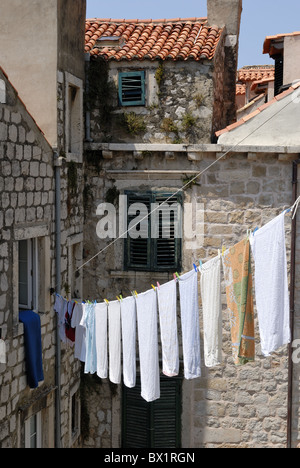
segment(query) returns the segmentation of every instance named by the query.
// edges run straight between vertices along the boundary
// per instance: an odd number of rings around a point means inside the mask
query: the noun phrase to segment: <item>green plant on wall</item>
[[[196,120],[194,116],[190,113],[186,113],[183,117],[182,122],[182,126],[183,130],[187,132],[192,129],[192,128],[196,126]]]
[[[184,190],[186,190],[192,187],[192,185],[202,186],[201,185],[201,184],[197,182],[196,174],[193,175],[189,177],[185,174],[185,176],[182,180],[184,187],[185,187]]]
[[[164,67],[163,63],[160,63],[156,71],[155,76],[155,77],[156,80],[159,90],[164,77]]]
[[[120,116],[120,123],[125,130],[125,131],[131,135],[136,135],[146,131],[146,125],[143,116],[137,114],[133,112],[129,112],[131,113],[125,113]]]
[[[174,134],[174,138],[172,142],[174,144],[180,144],[182,143],[182,139],[180,137],[179,133],[179,129],[177,125],[173,120],[172,118],[164,118],[161,125],[162,130],[167,134],[172,133]]]

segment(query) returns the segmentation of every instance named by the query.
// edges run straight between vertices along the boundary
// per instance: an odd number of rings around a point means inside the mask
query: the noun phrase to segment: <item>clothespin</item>
[[[222,249],[222,256],[224,256],[226,249],[226,248],[223,244]]]
[[[193,266],[195,270],[195,272],[198,272],[198,269],[195,263],[193,263]]]
[[[160,289],[160,285],[158,281],[157,284],[158,289]]]
[[[119,295],[121,296],[119,296],[122,302],[123,298],[121,294]]]
[[[221,256],[221,252],[219,248],[218,250],[218,258],[222,257]]]
[[[108,305],[109,305],[109,301],[106,299],[104,299],[105,303]]]
[[[136,297],[138,297],[138,294],[136,290],[134,292]]]
[[[120,302],[120,299],[117,295],[116,297],[119,302]]]
[[[178,274],[178,272],[175,273],[178,279],[179,281],[180,279],[180,278]]]
[[[173,275],[174,281],[177,281],[177,278],[175,272]]]
[[[203,266],[202,260],[199,260],[199,266],[200,270],[202,270],[202,266]]]
[[[255,234],[259,229],[258,227],[254,229],[256,230],[253,231],[253,237]]]
[[[155,286],[152,284],[151,285],[154,291],[156,290]]]

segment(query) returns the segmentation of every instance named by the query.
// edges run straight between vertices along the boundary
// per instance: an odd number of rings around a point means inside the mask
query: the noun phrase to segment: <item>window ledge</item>
[[[156,280],[167,281],[172,279],[173,278],[173,274],[168,272],[159,272],[155,271],[151,272],[147,271],[124,271],[114,270],[110,272],[111,278],[128,279],[135,279],[137,278],[149,281],[153,281],[153,277]]]

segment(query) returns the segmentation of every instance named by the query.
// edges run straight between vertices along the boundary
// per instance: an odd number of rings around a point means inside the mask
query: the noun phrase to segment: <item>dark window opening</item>
[[[123,386],[122,429],[122,448],[181,448],[181,423],[182,401],[182,382],[181,378],[170,378],[161,376],[161,398],[148,404],[140,395],[141,391],[140,380],[137,379],[136,387],[131,389]]]

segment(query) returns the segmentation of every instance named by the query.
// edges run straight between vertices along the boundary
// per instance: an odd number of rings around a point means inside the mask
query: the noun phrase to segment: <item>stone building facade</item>
[[[199,185],[192,184],[183,191],[184,202],[196,202],[204,205],[204,235],[196,249],[190,250],[184,232],[182,243],[182,272],[190,271],[194,262],[205,261],[217,255],[222,246],[231,247],[247,236],[247,230],[262,226],[292,204],[292,160],[296,158],[296,154],[282,153],[280,157],[274,150],[256,147],[256,153],[249,153],[251,147],[235,150],[216,163],[217,159],[231,148],[218,145],[192,145],[187,149],[180,145],[156,146],[149,155],[149,145],[142,145],[137,148],[144,156],[137,159],[135,150],[128,145],[111,145],[110,149],[114,148],[112,160],[100,160],[98,170],[103,182],[99,185],[93,168],[89,166],[88,178],[92,183],[90,204],[87,248],[90,256],[106,247],[111,240],[99,240],[95,227],[100,218],[96,213],[97,207],[111,192],[123,194],[127,189],[139,192],[156,191],[174,193],[182,187],[186,178],[196,174],[213,164],[197,181]],[[286,447],[287,434],[288,348],[283,348],[268,359],[261,356],[257,319],[256,317],[256,357],[254,363],[239,367],[234,365],[231,353],[231,339],[224,284],[223,285],[223,364],[213,369],[202,367],[202,377],[193,381],[181,380],[181,446],[185,448],[202,447]],[[131,290],[146,291],[158,282],[162,284],[173,279],[173,272],[145,271],[133,271],[124,269],[124,240],[120,239],[91,263],[85,272],[84,289],[90,298],[100,297],[115,300],[115,295],[129,296]],[[121,447],[127,430],[122,424],[124,399],[122,386],[111,388],[111,383],[92,378],[87,383],[88,392],[87,401],[97,405],[90,420],[90,431],[85,443],[90,447],[96,439],[98,447]],[[291,219],[286,219],[286,238],[290,260]],[[203,325],[200,301],[201,343],[203,353]],[[170,153],[174,154],[170,161]]]
[[[178,273],[190,271],[199,260],[204,262],[217,255],[222,246],[231,247],[247,236],[247,230],[262,226],[293,204],[292,165],[297,156],[297,146],[263,145],[263,139],[249,146],[210,144],[217,109],[227,121],[233,122],[235,87],[232,100],[221,64],[225,57],[234,66],[236,55],[234,47],[229,51],[228,45],[234,45],[238,35],[240,6],[235,2],[236,11],[231,8],[223,40],[218,43],[219,62],[214,57],[214,64],[206,62],[163,62],[165,72],[158,97],[155,89],[157,82],[153,80],[152,95],[159,103],[138,111],[147,121],[146,130],[137,136],[126,136],[120,127],[112,125],[105,136],[98,119],[102,112],[97,104],[91,109],[91,142],[86,143],[86,171],[89,192],[85,230],[85,247],[89,258],[93,258],[84,272],[84,291],[88,298],[113,301],[121,294],[124,298],[136,289],[140,293],[149,289],[158,282],[162,284],[173,279],[174,269],[134,268],[128,260],[128,247],[124,239],[114,240],[122,231],[117,230],[114,238],[100,239],[97,226],[105,213],[98,208],[103,202],[115,204],[117,219],[120,214],[123,196],[157,194],[172,194],[181,193],[183,206],[192,203],[195,207],[200,206],[198,230],[202,233],[193,249],[184,226],[190,215],[183,209],[183,236],[181,242],[182,261]],[[210,447],[266,447],[285,448],[289,437],[290,388],[289,377],[291,364],[290,350],[287,346],[265,359],[261,354],[257,318],[256,319],[256,357],[254,363],[239,367],[234,366],[231,350],[230,326],[223,283],[223,364],[213,369],[202,367],[202,377],[191,381],[185,380],[181,371],[177,390],[180,418],[174,407],[171,411],[179,426],[178,446],[186,448]],[[125,447],[132,430],[127,421],[136,414],[130,398],[139,398],[137,393],[132,394],[122,385],[117,386],[94,377],[87,377],[84,397],[85,405],[95,408],[86,428],[85,446],[112,447]],[[197,111],[194,99],[198,85],[211,90],[208,99],[202,101],[200,108],[205,115],[197,115],[203,132],[198,128],[194,138],[182,132],[176,142],[172,133],[165,135],[158,123],[169,117],[176,128],[182,127],[180,104],[192,113]],[[110,58],[106,48],[106,77],[115,98],[112,111],[113,117],[123,112],[117,102],[117,73],[127,72],[134,67],[150,69],[153,65],[146,61],[122,61],[115,51],[116,59]],[[209,9],[209,20],[215,14],[216,25],[225,26],[218,21],[218,14],[224,19],[230,2],[215,2]],[[286,235],[289,267],[291,256],[291,220],[286,218]],[[297,422],[293,419],[293,446],[298,445]],[[203,323],[200,311],[201,342],[203,343]],[[218,63],[219,80],[214,75]],[[99,26],[95,21],[93,34]],[[174,89],[175,82],[183,85]],[[154,433],[160,429],[154,425]],[[235,76],[230,83],[235,84]],[[194,179],[200,172],[204,174]],[[218,125],[223,126],[219,118]]]
[[[34,444],[40,448],[76,447],[81,445],[80,381],[81,365],[75,358],[73,348],[59,342],[57,334],[57,318],[53,308],[55,296],[51,294],[51,289],[68,298],[82,297],[82,276],[73,272],[83,261],[83,143],[84,133],[83,116],[85,2],[55,0],[47,3],[37,0],[31,0],[20,6],[19,0],[3,5],[1,17],[1,31],[17,26],[23,42],[15,49],[15,41],[6,43],[6,35],[1,42],[1,68],[0,141],[1,152],[0,159],[1,202],[0,219],[1,231],[0,248],[1,252],[0,321],[1,335],[7,347],[7,364],[1,364],[0,373],[1,388],[0,413],[0,448],[23,448]],[[19,320],[20,291],[25,281],[31,296],[25,306],[38,312],[41,322],[42,352],[44,379],[34,391],[27,384],[24,344],[24,326]],[[44,22],[44,28],[32,29],[32,23]],[[27,278],[22,269],[27,253]]]

